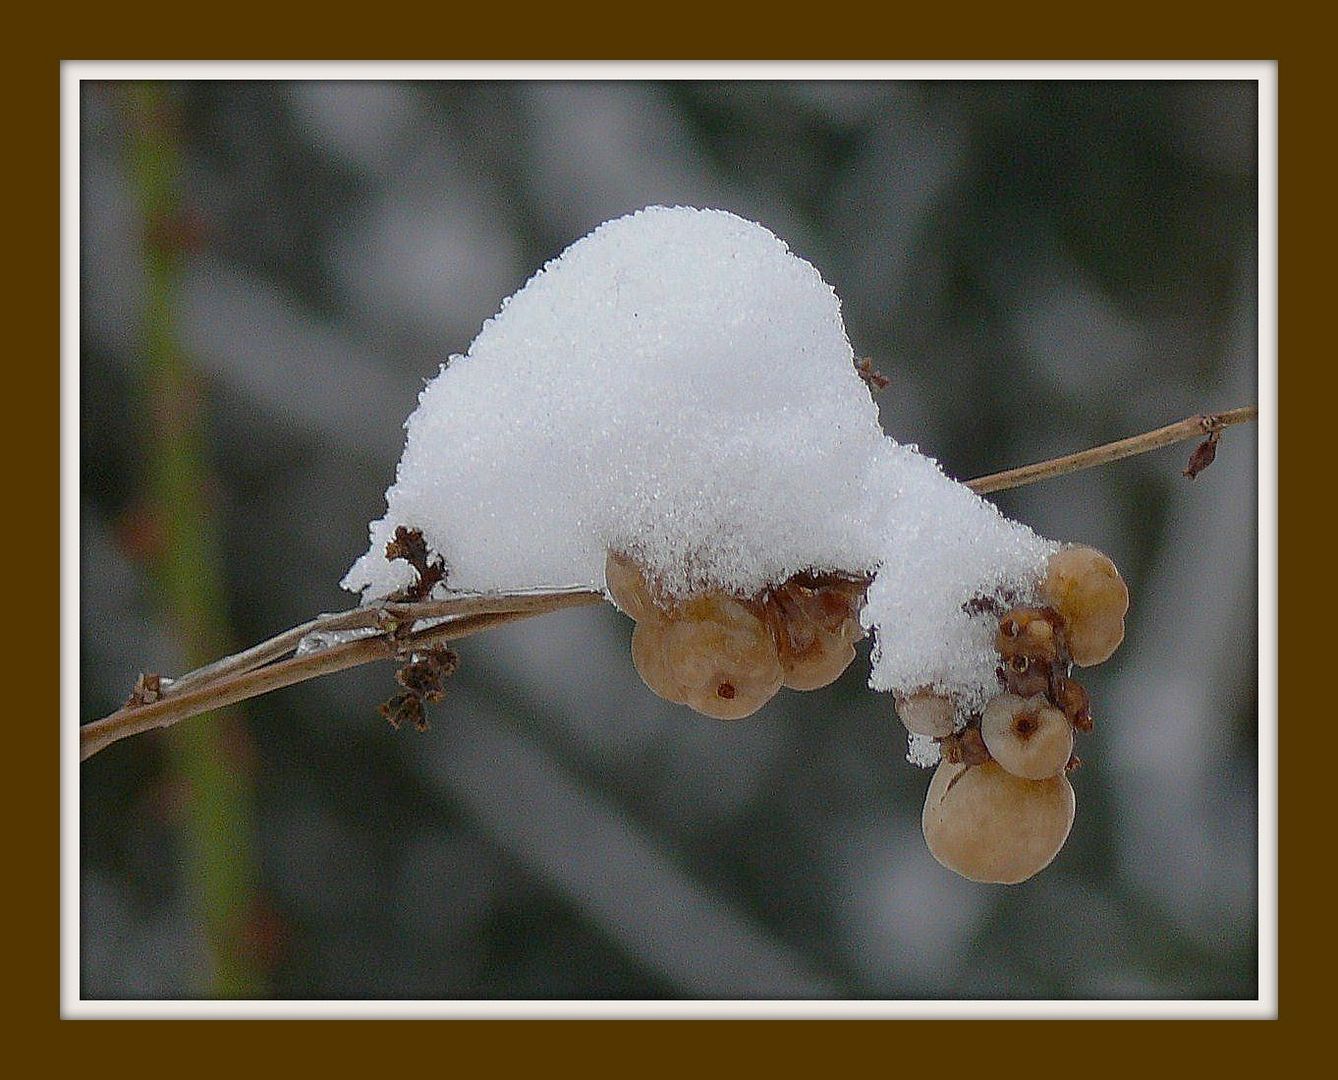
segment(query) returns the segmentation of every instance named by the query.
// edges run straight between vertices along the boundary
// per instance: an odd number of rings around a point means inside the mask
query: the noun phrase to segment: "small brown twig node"
[[[158,700],[161,695],[161,676],[154,673],[141,673],[138,678],[125,704],[127,708],[150,704]]]

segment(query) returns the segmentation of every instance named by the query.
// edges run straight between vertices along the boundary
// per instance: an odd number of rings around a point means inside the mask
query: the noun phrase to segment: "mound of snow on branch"
[[[417,528],[448,564],[450,589],[488,592],[579,585],[602,588],[605,551],[617,548],[646,564],[677,594],[707,585],[749,595],[805,569],[875,574],[862,620],[876,632],[871,686],[888,691],[931,686],[958,693],[969,708],[995,692],[992,618],[968,615],[962,605],[978,595],[1031,595],[1053,545],[1007,519],[916,451],[883,435],[872,398],[856,370],[834,292],[814,269],[765,228],[722,211],[653,207],[603,225],[544,267],[488,321],[466,354],[453,356],[420,395],[384,517],[371,525],[371,546],[342,582],[370,602],[413,582],[413,570],[383,554],[397,526]]]

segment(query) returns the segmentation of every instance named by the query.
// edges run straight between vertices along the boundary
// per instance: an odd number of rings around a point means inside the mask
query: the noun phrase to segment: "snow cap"
[[[421,393],[384,517],[371,524],[371,546],[342,582],[371,602],[413,582],[413,570],[383,553],[397,526],[417,528],[448,565],[450,589],[488,592],[579,585],[603,588],[605,554],[615,548],[648,566],[677,595],[708,586],[750,596],[805,569],[875,573],[862,621],[877,634],[871,683],[876,689],[909,690],[928,685],[958,693],[973,707],[994,691],[993,620],[961,609],[978,594],[1032,595],[1052,546],[945,476],[933,461],[883,435],[869,390],[857,372],[834,292],[816,270],[767,229],[724,211],[652,207],[602,225],[545,266],[486,323],[466,354],[453,356]]]

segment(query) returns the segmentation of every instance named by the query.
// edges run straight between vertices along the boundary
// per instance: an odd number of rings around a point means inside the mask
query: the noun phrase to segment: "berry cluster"
[[[842,674],[855,655],[854,643],[864,635],[857,618],[866,583],[834,575],[801,573],[755,597],[739,597],[719,591],[702,591],[681,599],[669,598],[633,559],[611,551],[606,562],[607,589],[619,607],[637,622],[631,645],[634,663],[646,686],[662,697],[718,719],[739,719],[754,713],[784,686],[802,691],[828,685]]]
[[[929,850],[941,864],[974,881],[1014,884],[1030,877],[1050,863],[1065,843],[1074,819],[1075,796],[1066,774],[1078,765],[1073,734],[1093,728],[1088,692],[1072,675],[1073,665],[1090,666],[1106,660],[1122,641],[1129,594],[1112,561],[1092,548],[1068,545],[1051,557],[1039,590],[1040,605],[1010,607],[979,597],[970,609],[996,616],[999,693],[961,725],[955,700],[929,689],[897,697],[897,713],[908,731],[937,740],[942,757],[927,794],[921,823]],[[863,635],[858,616],[866,583],[837,575],[800,574],[751,598],[713,590],[671,598],[633,558],[610,551],[606,563],[607,590],[619,607],[637,622],[632,641],[633,662],[647,686],[662,697],[718,719],[739,719],[754,713],[783,686],[804,691],[824,686],[838,678],[854,657],[854,643]]]
[[[1079,763],[1073,752],[1074,732],[1092,730],[1088,693],[1071,675],[1072,665],[1090,666],[1108,659],[1123,639],[1129,592],[1113,564],[1104,554],[1087,547],[1069,545],[1051,557],[1040,593],[1043,606],[999,609],[996,645],[1001,661],[997,672],[1002,691],[958,731],[953,700],[927,691],[899,698],[896,711],[909,731],[937,739],[943,756],[928,790],[921,822],[930,853],[944,866],[974,881],[1010,884],[1026,880],[1050,863],[1065,843],[1074,818],[1075,796],[1066,774]]]

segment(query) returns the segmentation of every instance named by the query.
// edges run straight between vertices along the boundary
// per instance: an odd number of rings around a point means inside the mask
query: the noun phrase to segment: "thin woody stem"
[[[158,700],[126,706],[80,729],[81,761],[125,737],[170,725],[203,712],[372,661],[402,658],[410,653],[514,621],[566,608],[599,603],[604,595],[598,590],[575,588],[565,590],[503,594],[469,594],[413,603],[385,602],[319,617],[245,650],[195,670],[172,681],[163,680]],[[1190,439],[1211,436],[1227,427],[1257,418],[1257,407],[1249,406],[1218,413],[1194,416],[1156,430],[1066,456],[981,477],[965,484],[979,494],[996,492],[1087,469]],[[332,645],[301,656],[291,655],[310,633],[371,629],[369,636]],[[439,620],[414,631],[415,625],[426,620]]]
[[[553,609],[553,599],[567,595],[574,590],[506,594],[470,594],[416,603],[385,602],[321,616],[284,632],[241,652],[204,666],[180,677],[164,687],[164,692],[174,695],[188,688],[212,682],[224,676],[249,671],[281,658],[294,651],[302,639],[311,634],[373,628],[386,634],[421,620],[490,613],[540,614]]]
[[[167,726],[203,712],[376,660],[395,659],[413,651],[460,638],[509,622],[565,608],[600,602],[604,595],[592,590],[567,590],[559,592],[487,597],[473,596],[452,600],[386,606],[364,609],[372,612],[397,611],[400,626],[445,614],[459,616],[399,638],[389,632],[332,645],[312,653],[247,667],[241,657],[273,656],[279,644],[289,642],[298,627],[243,653],[184,677],[165,687],[160,699],[146,704],[129,705],[80,729],[81,761],[127,736]],[[318,630],[347,629],[376,623],[345,618],[356,612],[347,612],[305,624]]]
[[[1134,456],[1189,439],[1206,437],[1227,427],[1256,419],[1258,414],[1257,406],[1248,406],[1219,413],[1194,416],[1159,429],[1069,455],[980,477],[965,483],[978,494],[986,494],[1023,486]]]

